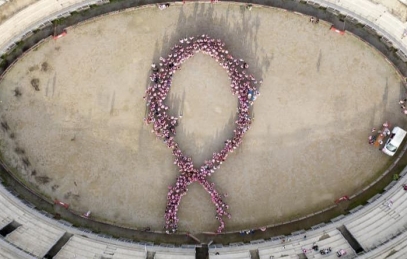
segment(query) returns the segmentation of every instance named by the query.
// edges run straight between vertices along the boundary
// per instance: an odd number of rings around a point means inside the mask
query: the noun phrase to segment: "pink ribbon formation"
[[[250,107],[259,94],[256,88],[257,82],[253,75],[246,72],[249,66],[244,60],[235,58],[225,49],[225,45],[220,39],[213,39],[206,35],[182,39],[171,49],[171,53],[165,58],[161,57],[159,65],[152,64],[151,84],[147,88],[145,98],[147,102],[148,112],[147,116],[144,120],[148,124],[153,124],[153,132],[171,149],[175,159],[174,163],[178,166],[181,173],[177,178],[174,186],[169,186],[165,216],[165,228],[167,233],[175,233],[178,227],[179,218],[177,214],[181,199],[188,191],[188,185],[194,182],[199,182],[210,195],[213,203],[216,207],[216,218],[220,223],[216,233],[221,233],[225,226],[223,218],[232,216],[227,211],[229,207],[223,200],[223,196],[215,188],[215,184],[208,181],[208,177],[215,172],[226,159],[229,153],[236,149],[242,142],[243,136],[250,127],[252,120],[249,114]],[[164,102],[170,90],[173,75],[187,59],[191,57],[197,52],[201,52],[214,58],[227,72],[231,81],[232,94],[238,96],[238,117],[235,122],[234,137],[226,140],[223,149],[216,153],[199,168],[195,168],[191,158],[183,154],[179,146],[174,139],[178,122],[178,116],[170,116],[167,112],[169,108]]]

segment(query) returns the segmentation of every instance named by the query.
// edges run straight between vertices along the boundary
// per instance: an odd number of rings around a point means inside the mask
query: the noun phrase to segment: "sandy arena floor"
[[[192,4],[175,5],[164,11],[149,7],[104,17],[70,29],[67,36],[57,41],[49,40],[19,61],[9,72],[0,84],[0,109],[2,122],[10,129],[0,131],[2,156],[25,181],[45,195],[70,203],[73,209],[85,212],[90,209],[94,217],[130,227],[150,227],[155,230],[162,230],[167,189],[178,175],[170,150],[150,132],[151,128],[144,125],[145,103],[142,98],[149,80],[150,64],[166,53],[182,37],[204,33],[223,40],[232,54],[247,61],[252,72],[264,81],[254,108],[255,120],[240,149],[232,154],[212,178],[220,191],[227,193],[232,219],[227,221],[227,230],[257,227],[292,219],[330,206],[337,197],[354,193],[371,182],[387,165],[390,158],[366,143],[371,127],[379,127],[385,119],[396,125],[406,126],[397,101],[405,92],[395,71],[377,52],[348,33],[342,36],[329,31],[329,25],[322,22],[317,25],[310,24],[307,17],[270,8],[254,8],[250,13],[238,5],[220,3],[216,5]],[[173,115],[184,113],[178,131],[177,140],[198,166],[216,150],[233,131],[237,100],[230,92],[228,75],[213,59],[201,53],[186,62],[174,78],[169,101]],[[193,184],[182,201],[180,212],[180,230],[195,232],[216,230],[215,209],[207,193],[197,184]],[[37,91],[32,85],[38,84]]]

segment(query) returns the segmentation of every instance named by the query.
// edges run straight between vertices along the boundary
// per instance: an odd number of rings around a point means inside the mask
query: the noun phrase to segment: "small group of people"
[[[406,105],[407,99],[404,99],[399,101],[400,107],[402,109],[402,113],[406,115],[407,115],[407,110]]]
[[[320,250],[320,254],[325,255],[325,254],[329,254],[332,250],[330,246],[329,248],[322,249]]]
[[[314,24],[318,24],[319,22],[319,18],[311,16],[313,17],[310,18],[310,22]]]
[[[227,212],[229,207],[222,199],[227,196],[218,192],[215,188],[215,184],[208,181],[207,177],[214,173],[226,159],[229,153],[234,151],[242,142],[243,135],[250,127],[252,120],[249,114],[249,110],[254,101],[259,94],[257,87],[261,82],[256,80],[254,76],[248,72],[249,65],[243,60],[232,56],[225,47],[224,43],[218,39],[213,39],[204,34],[197,37],[187,37],[180,40],[178,44],[171,48],[171,52],[166,58],[160,57],[158,64],[152,64],[151,82],[146,91],[144,98],[147,104],[148,114],[144,120],[146,124],[153,124],[152,132],[158,137],[171,149],[175,158],[174,162],[178,167],[181,173],[176,180],[174,186],[169,186],[167,197],[167,205],[165,211],[165,228],[167,233],[173,233],[177,230],[179,219],[177,215],[178,209],[181,199],[188,191],[188,185],[194,182],[200,183],[209,194],[216,207],[216,213],[215,217],[220,223],[216,233],[221,233],[225,226],[223,218],[232,216]],[[218,152],[213,153],[212,158],[208,160],[199,168],[194,167],[191,157],[185,156],[174,139],[179,121],[179,116],[170,116],[167,112],[169,107],[165,104],[165,100],[170,90],[173,75],[185,61],[200,51],[215,59],[227,72],[231,81],[231,93],[238,96],[238,116],[233,137],[225,141],[223,149]]]
[[[378,131],[377,130],[376,128],[372,128],[371,132],[374,133],[377,131],[377,135],[374,134],[369,136],[368,138],[370,146],[371,145],[372,145],[377,141],[378,141],[378,145],[382,145],[384,142],[384,138],[391,135],[390,126],[390,125],[386,120],[386,122],[382,124],[382,129]]]
[[[252,229],[250,230],[245,230],[239,231],[239,234],[242,235],[247,235],[252,234],[256,231]]]
[[[304,254],[311,253],[314,251],[317,252],[319,251],[322,255],[324,250],[325,251],[327,249],[323,249],[319,250],[319,246],[318,246],[315,241],[312,245],[311,249],[303,248],[302,249],[302,250]],[[329,249],[331,249],[330,247]]]
[[[170,5],[169,3],[160,3],[162,4],[157,4],[157,7],[161,10],[167,9]]]
[[[326,255],[331,253],[332,252],[332,248],[331,247],[319,249],[319,246],[314,242],[311,249],[302,248],[302,252],[305,254],[316,252],[318,252],[322,255]],[[347,254],[346,250],[342,249],[338,249],[336,253],[337,257],[340,257]]]
[[[369,140],[369,144],[372,145],[374,144],[377,139],[377,136],[371,135],[370,135],[368,139]]]

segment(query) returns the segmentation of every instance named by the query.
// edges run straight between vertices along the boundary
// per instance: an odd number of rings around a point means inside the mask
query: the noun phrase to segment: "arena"
[[[270,7],[221,2],[215,3],[174,3],[162,11],[155,5],[147,5],[97,17],[66,28],[62,37],[50,37],[26,52],[3,74],[0,82],[1,142],[1,159],[14,177],[45,200],[57,200],[69,205],[69,210],[79,215],[91,212],[91,220],[135,230],[145,229],[162,234],[169,186],[173,186],[180,173],[171,151],[162,140],[152,132],[153,127],[145,123],[149,108],[145,99],[147,86],[151,85],[152,64],[159,64],[181,40],[204,35],[221,40],[231,55],[248,65],[247,72],[255,77],[260,94],[253,104],[250,113],[251,124],[240,145],[207,180],[214,184],[228,206],[232,218],[225,220],[227,234],[249,229],[258,229],[300,219],[336,206],[334,201],[343,196],[354,196],[375,182],[395,160],[367,142],[373,128],[381,128],[383,123],[406,128],[405,117],[398,102],[406,97],[404,78],[382,53],[351,33],[340,34],[330,29],[332,24],[321,19],[318,23],[310,23],[310,16]],[[237,97],[231,93],[229,73],[211,57],[201,52],[184,62],[174,75],[166,104],[170,115],[178,118],[175,140],[186,155],[191,157],[195,168],[199,168],[232,137],[239,105]],[[191,184],[179,207],[178,232],[199,235],[217,231],[216,209],[205,189],[197,182]]]
[[[242,12],[240,5],[219,3],[215,6],[208,4],[190,4],[161,11],[154,6],[104,17],[72,28],[66,36],[56,41],[50,39],[31,51],[8,72],[0,86],[2,99],[1,114],[16,136],[1,148],[6,160],[28,182],[50,197],[69,203],[73,209],[80,211],[92,210],[93,216],[121,225],[161,229],[168,185],[172,185],[178,173],[170,152],[161,141],[157,141],[143,122],[146,104],[143,98],[151,62],[157,62],[157,56],[165,55],[176,42],[186,36],[205,34],[222,39],[232,55],[246,60],[254,74],[261,79],[260,96],[253,106],[254,121],[241,146],[213,176],[213,180],[223,192],[231,194],[226,198],[233,216],[227,225],[229,231],[271,224],[312,213],[331,205],[335,199],[343,195],[351,195],[367,185],[383,170],[390,158],[365,144],[371,128],[389,120],[396,125],[403,123],[397,102],[404,90],[400,88],[400,78],[382,56],[352,35],[340,36],[330,31],[327,23],[311,24],[306,17],[271,8],[261,8],[252,12]],[[174,76],[169,101],[171,115],[183,114],[176,137],[179,144],[199,167],[233,132],[237,101],[231,93],[226,72],[206,55],[198,54],[185,63]],[[180,230],[194,232],[216,230],[215,211],[203,189],[194,183],[180,208]],[[24,150],[30,164],[25,171],[20,149]],[[39,80],[38,90],[33,88],[31,81]],[[13,97],[15,89],[21,90],[21,96]],[[269,24],[279,24],[274,30],[269,29]],[[155,17],[152,25],[148,17]]]

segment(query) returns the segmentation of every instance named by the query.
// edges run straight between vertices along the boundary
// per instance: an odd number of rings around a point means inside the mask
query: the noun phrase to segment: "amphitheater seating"
[[[308,234],[306,240],[301,237],[293,238],[293,240],[288,240],[282,244],[281,240],[279,244],[271,245],[257,249],[259,250],[260,259],[269,259],[271,255],[275,258],[284,257],[289,257],[298,258],[298,254],[305,254],[309,257],[310,255],[314,256],[311,258],[336,258],[335,251],[341,249],[345,249],[349,255],[354,255],[355,253],[346,240],[342,235],[336,228],[332,230],[327,232],[315,231],[314,234]],[[320,249],[329,248],[330,246],[333,252],[327,255],[322,255],[319,253],[312,250],[312,247],[314,243],[318,245]]]
[[[400,244],[398,244],[391,248],[391,251],[386,252],[388,253],[382,258],[392,259],[394,259],[398,258],[403,259],[406,257],[407,253],[407,239],[405,236],[404,239],[402,239]]]
[[[39,1],[17,13],[14,17],[16,17],[18,22],[17,24],[10,23],[10,20],[5,21],[3,25],[7,35],[1,35],[1,37],[5,39],[10,38],[10,36],[16,36],[12,34],[15,30],[11,26],[21,27],[19,28],[25,28],[29,27],[32,23],[36,21],[41,20],[41,16],[44,14],[48,14],[53,12],[60,6],[57,1]],[[42,10],[40,11],[34,11],[36,10]]]
[[[43,257],[51,248],[63,235],[65,231],[57,228],[45,223],[37,218],[33,215],[22,210],[4,196],[0,194],[0,207],[3,209],[0,215],[5,221],[2,223],[11,222],[11,219],[22,225],[6,236],[5,239],[9,242],[25,251],[40,257]]]
[[[74,258],[78,259],[97,258],[125,259],[146,259],[146,250],[137,250],[125,247],[121,247],[111,244],[107,242],[103,242],[78,235],[73,235],[70,239],[54,257],[54,259],[63,259]]]
[[[398,22],[397,23],[398,19],[391,14],[387,12],[385,12],[384,14],[383,12],[381,19],[379,19],[377,20],[377,24],[384,29],[393,32],[393,34],[400,35],[402,35],[405,28],[403,25]]]
[[[286,257],[289,258],[297,256],[297,254],[294,245],[290,243],[291,244],[287,243],[288,244],[282,244],[259,249],[259,253],[260,259],[269,259],[272,255],[276,258],[282,257]]]
[[[12,219],[10,217],[1,215],[2,214],[4,213],[3,209],[0,213],[0,229],[4,228],[7,225],[12,222]]]
[[[31,221],[19,227],[14,231],[8,235],[7,235],[5,239],[23,250],[35,255],[41,257],[45,256],[46,254],[57,241],[61,238],[64,233],[64,231],[54,228],[46,224],[38,222],[34,223]]]
[[[350,10],[357,10],[359,11],[361,16],[366,17],[371,21],[374,21],[381,17],[382,14],[386,12],[386,8],[385,7],[381,5],[377,5],[372,2],[363,0],[353,0],[351,1],[344,1],[340,4],[344,7],[345,7]]]
[[[0,258],[5,259],[17,259],[15,258],[24,259],[35,259],[35,257],[31,256],[8,243],[4,240],[0,238]]]
[[[250,259],[251,257],[249,250],[243,251],[231,251],[227,252],[225,251],[219,252],[219,254],[217,256],[215,249],[214,249],[210,251],[209,255],[209,259]]]
[[[14,38],[17,41],[21,39],[20,35],[28,28],[34,26],[35,28],[30,29],[34,29],[38,27],[44,22],[44,17],[52,18],[52,17],[56,18],[56,14],[61,11],[68,7],[75,9],[80,7],[84,5],[88,5],[98,1],[86,0],[50,0],[46,1],[37,1],[26,8],[15,14],[12,18],[7,20],[2,24],[2,28],[0,31],[0,54],[5,46],[7,48],[7,41]]]
[[[407,218],[403,216],[407,214],[407,194],[401,188],[399,190],[383,203],[377,206],[368,213],[363,215],[357,219],[345,225],[349,231],[358,241],[365,251],[369,251],[370,250],[391,238],[396,233],[404,230],[407,222]]]
[[[195,259],[195,250],[193,249],[184,249],[177,251],[178,250],[170,251],[159,251],[155,253],[154,259]]]
[[[397,259],[395,258],[403,259],[406,257],[407,251],[407,232],[405,232],[390,240],[388,242],[380,246],[380,248],[372,250],[368,252],[358,256],[359,259],[368,259],[372,258],[379,259]]]

